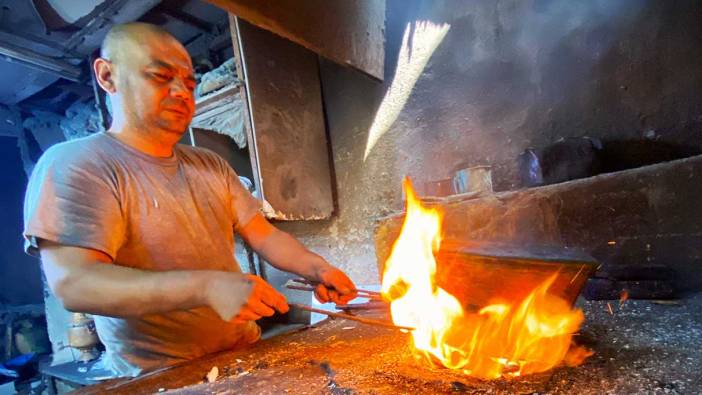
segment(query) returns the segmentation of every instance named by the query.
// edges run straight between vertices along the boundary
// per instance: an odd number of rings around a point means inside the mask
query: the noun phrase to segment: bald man
[[[242,274],[234,257],[234,231],[273,266],[319,283],[315,293],[319,300],[343,303],[355,297],[355,286],[344,273],[304,247],[290,235],[273,227],[259,212],[259,202],[242,187],[234,170],[222,159],[208,150],[177,144],[193,117],[195,82],[191,60],[185,48],[170,34],[150,24],[133,23],[114,27],[105,38],[100,57],[92,64],[98,83],[111,99],[113,121],[109,131],[53,146],[39,160],[30,179],[25,199],[25,248],[29,254],[39,255],[48,285],[68,310],[94,314],[98,335],[106,348],[105,361],[121,376],[135,376],[149,370],[255,342],[261,333],[254,320],[289,310],[285,297],[259,277]]]

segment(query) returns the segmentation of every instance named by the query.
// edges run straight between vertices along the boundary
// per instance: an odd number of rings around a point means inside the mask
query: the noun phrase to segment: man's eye
[[[163,81],[167,81],[171,79],[170,78],[168,75],[158,73],[154,73],[152,74],[155,79]]]

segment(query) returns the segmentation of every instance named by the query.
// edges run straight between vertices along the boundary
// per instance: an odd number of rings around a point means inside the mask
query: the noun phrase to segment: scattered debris
[[[697,324],[702,318],[702,294],[685,298],[681,306],[673,308],[643,300],[627,299],[626,308],[611,315],[605,301],[578,301],[578,306],[583,309],[586,319],[575,341],[596,353],[578,367],[563,366],[540,375],[531,375],[511,380],[482,381],[467,377],[469,373],[428,366],[426,358],[412,354],[409,336],[375,327],[360,325],[353,331],[341,329],[351,323],[340,320],[328,321],[316,330],[284,335],[263,341],[249,349],[234,352],[169,371],[160,383],[153,385],[149,391],[156,393],[159,387],[168,385],[170,378],[198,365],[198,371],[205,371],[213,366],[219,366],[221,376],[216,382],[199,384],[168,390],[168,394],[189,395],[204,393],[244,393],[267,394],[295,393],[344,395],[358,393],[388,394],[409,393],[454,394],[458,393],[491,394],[504,393],[577,394],[581,395],[650,393],[693,394],[702,393],[699,368],[702,364],[702,328]],[[334,334],[345,346],[331,351],[325,340]],[[125,385],[119,393],[135,393],[138,384],[138,380]],[[246,356],[246,364],[236,365],[233,360]],[[264,360],[268,367],[264,369],[252,369],[258,364]],[[224,366],[231,366],[231,374],[224,375]],[[300,346],[290,347],[289,342],[297,342]]]
[[[456,392],[467,392],[469,388],[467,385],[461,382],[457,381],[453,381],[451,384],[452,390]]]
[[[219,375],[219,368],[218,370],[217,366],[214,366],[206,376],[206,379],[208,383],[211,383],[215,381]]]
[[[321,363],[320,366],[327,376],[332,377],[333,377],[335,373],[332,369],[330,364],[326,361],[325,361]]]
[[[255,370],[267,369],[269,367],[269,363],[265,361],[259,361],[254,367]]]

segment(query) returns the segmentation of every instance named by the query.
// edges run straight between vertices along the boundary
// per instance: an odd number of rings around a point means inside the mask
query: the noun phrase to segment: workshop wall
[[[43,297],[41,276],[38,260],[23,253],[22,234],[23,227],[22,212],[24,194],[27,180],[20,157],[15,138],[7,137],[0,137],[0,184],[3,188],[0,197],[0,250],[0,302],[16,305],[22,304],[41,303]]]
[[[428,1],[387,0],[385,81],[380,83],[360,73],[321,59],[321,73],[324,101],[333,158],[337,205],[335,218],[327,221],[283,223],[279,226],[300,238],[310,247],[349,272],[358,283],[378,282],[372,239],[374,219],[402,209],[401,179],[408,174],[417,183],[450,177],[455,169],[476,165],[492,165],[495,190],[508,190],[518,188],[517,156],[527,148],[542,148],[564,137],[593,136],[608,144],[626,143],[699,149],[702,145],[702,25],[702,3],[689,0],[666,2],[628,0],[576,2],[566,0]],[[434,44],[436,49],[422,69],[424,58]],[[420,75],[412,87],[413,73]]]

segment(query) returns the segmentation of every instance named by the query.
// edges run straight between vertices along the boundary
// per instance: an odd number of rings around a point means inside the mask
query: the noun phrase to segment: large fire
[[[435,283],[436,263],[434,256],[440,245],[442,216],[438,210],[423,207],[413,191],[410,181],[406,179],[403,185],[407,203],[405,220],[400,234],[385,265],[382,286],[383,296],[391,301],[392,321],[399,326],[415,328],[412,332],[414,349],[430,361],[452,369],[461,369],[465,374],[485,379],[520,376],[549,370],[563,362],[571,366],[581,364],[592,352],[576,346],[571,347],[571,340],[584,318],[581,311],[573,308],[564,300],[548,293],[549,287],[556,278],[556,274],[534,289],[523,301],[513,304],[493,304],[483,307],[476,313],[465,312],[458,300]]]

